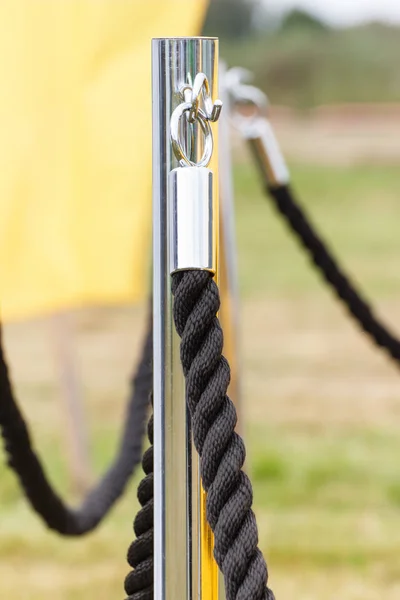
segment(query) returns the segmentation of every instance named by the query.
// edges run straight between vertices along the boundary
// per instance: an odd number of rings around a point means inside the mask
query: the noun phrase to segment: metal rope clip
[[[194,79],[193,85],[186,84],[180,91],[183,102],[176,107],[171,116],[170,129],[172,148],[180,166],[170,172],[168,207],[170,217],[170,273],[190,269],[206,270],[216,274],[216,232],[217,222],[213,199],[213,172],[208,168],[214,148],[212,132],[210,122],[216,122],[221,114],[222,104],[220,100],[212,101],[209,83],[204,73],[198,73]],[[202,153],[200,159],[196,156],[199,147]],[[186,121],[181,119],[186,114]],[[203,139],[198,138],[202,133]]]
[[[170,128],[170,132],[173,150],[176,157],[182,167],[189,166],[207,167],[211,159],[213,148],[213,137],[210,122],[216,122],[219,118],[222,108],[222,103],[220,100],[212,101],[208,79],[204,73],[198,73],[195,78],[192,87],[188,83],[182,87],[180,92],[184,101],[178,105],[171,115]],[[199,160],[193,160],[194,156],[188,157],[181,139],[181,119],[187,112],[187,120],[193,127],[197,122],[204,136],[203,153]],[[186,138],[191,137],[191,143],[190,154],[193,155],[196,148],[196,134],[192,131],[190,137],[185,130]],[[200,109],[200,100],[203,100],[204,107]]]
[[[232,109],[234,125],[238,128],[242,135],[249,143],[250,147],[266,177],[271,187],[279,187],[288,184],[290,178],[287,166],[271,124],[266,115],[268,104],[267,96],[258,88],[248,83],[252,77],[252,72],[236,66],[226,72],[223,84],[229,96]]]
[[[193,84],[191,96],[192,108],[189,114],[189,122],[194,123],[198,116],[200,99],[202,95],[204,103],[206,116],[209,121],[216,122],[219,118],[222,108],[222,102],[217,99],[213,104],[210,93],[210,88],[208,80],[204,73],[198,73],[196,76]]]

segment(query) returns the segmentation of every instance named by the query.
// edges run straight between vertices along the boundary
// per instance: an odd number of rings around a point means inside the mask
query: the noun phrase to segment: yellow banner
[[[147,290],[150,252],[151,177],[151,37],[198,35],[207,0],[0,0],[0,298],[2,319],[14,319],[94,303],[116,303],[136,300]]]

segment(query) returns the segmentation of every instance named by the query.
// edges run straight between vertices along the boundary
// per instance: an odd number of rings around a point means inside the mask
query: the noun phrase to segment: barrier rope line
[[[154,513],[153,490],[153,414],[149,420],[148,431],[148,438],[151,445],[145,452],[143,457],[142,466],[145,476],[141,481],[138,487],[138,498],[142,507],[139,511],[134,520],[134,532],[137,537],[131,544],[129,548],[127,557],[128,563],[133,569],[128,575],[125,580],[125,591],[128,595],[128,600],[153,600],[153,517]]]
[[[275,206],[306,251],[326,282],[346,307],[349,312],[360,327],[376,345],[387,352],[391,359],[400,367],[400,341],[376,316],[372,308],[339,264],[326,244],[311,223],[303,208],[296,201],[289,186],[272,187],[266,182],[266,189]]]
[[[214,557],[224,576],[227,600],[275,600],[272,591],[267,587],[268,575],[266,563],[258,546],[258,532],[255,516],[251,508],[253,497],[251,482],[242,469],[245,458],[245,448],[243,440],[235,431],[237,418],[235,406],[226,394],[230,379],[230,366],[222,354],[223,334],[217,315],[220,305],[219,290],[210,273],[205,271],[187,271],[175,273],[172,277],[172,292],[174,296],[173,314],[176,329],[181,339],[180,355],[186,383],[186,395],[192,423],[194,443],[200,458],[200,469],[202,482],[207,494],[206,506],[208,522],[214,534]]]
[[[251,151],[261,174],[267,195],[281,214],[291,230],[298,239],[327,283],[342,302],[359,326],[377,346],[384,350],[396,364],[400,367],[400,339],[387,328],[378,318],[369,304],[342,268],[322,238],[318,233],[304,210],[296,200],[288,183],[289,173],[270,122],[265,116],[265,108],[268,103],[266,96],[258,88],[247,84],[243,70],[233,68],[228,73],[228,87],[239,128],[243,136],[249,143]],[[243,116],[240,108],[251,105],[254,110],[251,116]]]
[[[132,390],[126,413],[122,435],[118,452],[112,464],[99,482],[87,495],[80,507],[72,508],[66,505],[54,489],[49,481],[39,458],[34,450],[28,429],[14,396],[0,338],[0,427],[8,464],[15,472],[30,504],[49,528],[65,536],[79,536],[91,531],[97,526],[122,494],[135,468],[140,461],[150,392],[152,385],[152,314],[149,314],[148,327],[139,365],[132,382]]]

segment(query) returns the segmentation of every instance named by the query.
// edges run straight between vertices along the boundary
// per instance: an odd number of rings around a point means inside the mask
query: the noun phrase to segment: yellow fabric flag
[[[0,5],[0,303],[3,319],[20,318],[86,304],[123,302],[137,300],[147,288],[150,245],[151,184],[151,38],[198,34],[208,0],[1,0]]]

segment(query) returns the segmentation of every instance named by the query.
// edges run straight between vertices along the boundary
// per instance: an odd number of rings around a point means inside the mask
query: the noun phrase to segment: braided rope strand
[[[340,265],[325,242],[318,233],[304,210],[295,199],[289,186],[274,188],[267,186],[267,191],[275,206],[310,257],[312,261],[326,282],[337,296],[343,303],[354,320],[376,345],[385,351],[398,367],[400,367],[400,341],[376,316],[372,308]]]
[[[214,534],[214,554],[216,561],[224,576],[227,600],[274,600],[273,592],[267,587],[268,575],[266,563],[258,547],[258,532],[255,516],[251,508],[253,497],[251,482],[242,469],[245,458],[245,447],[242,439],[235,431],[237,417],[234,405],[227,395],[230,378],[230,366],[222,355],[223,333],[216,315],[220,305],[219,290],[210,273],[202,271],[188,271],[174,274],[172,278],[172,292],[174,296],[173,315],[176,329],[181,339],[180,355],[186,382],[186,392],[188,405],[191,415],[194,443],[200,458],[200,468],[203,485],[207,493],[206,509],[207,519]]]
[[[29,503],[49,528],[65,536],[80,536],[95,529],[123,493],[130,478],[136,467],[140,463],[150,392],[152,385],[152,315],[150,311],[146,336],[139,365],[131,385],[131,391],[119,448],[113,462],[100,481],[89,493],[79,507],[73,508],[68,506],[53,488],[32,443],[29,430],[15,398],[0,338],[0,427],[7,463],[14,471]]]
[[[129,564],[133,569],[127,576],[125,580],[125,591],[128,595],[127,600],[153,600],[153,509],[154,505],[153,500],[153,416],[151,416],[148,427],[148,437],[151,445],[144,454],[142,464],[145,475],[138,487],[138,499],[142,508],[135,517],[134,524],[134,531],[136,538],[131,544],[128,551],[127,559]]]

